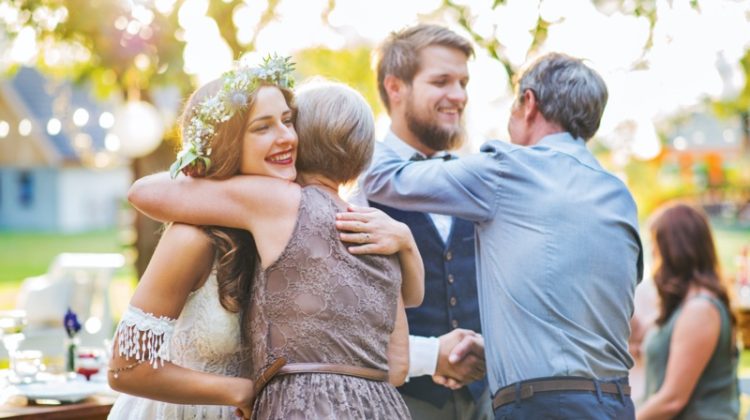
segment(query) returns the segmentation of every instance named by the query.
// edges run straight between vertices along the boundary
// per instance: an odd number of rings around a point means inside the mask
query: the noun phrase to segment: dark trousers
[[[403,394],[403,398],[409,410],[413,420],[491,420],[493,416],[492,408],[489,396],[489,389],[486,387],[484,392],[478,401],[474,401],[466,386],[456,391],[452,391],[452,395],[445,403],[441,409],[425,401]]]
[[[517,398],[515,402],[504,405],[495,410],[495,420],[514,419],[587,419],[605,420],[614,419],[630,420],[635,419],[635,410],[632,400],[629,396],[606,393],[600,393],[585,391],[554,391],[550,392],[539,392],[526,399]],[[617,382],[627,384],[627,378]]]

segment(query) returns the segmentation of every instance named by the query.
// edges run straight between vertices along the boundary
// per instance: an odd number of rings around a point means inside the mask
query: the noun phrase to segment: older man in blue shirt
[[[547,54],[532,64],[520,79],[509,123],[512,144],[495,141],[487,142],[480,153],[457,160],[408,162],[382,144],[374,162],[364,179],[364,191],[371,200],[409,210],[449,214],[473,221],[476,225],[481,324],[485,335],[486,357],[496,418],[634,418],[627,380],[628,371],[633,363],[627,348],[635,287],[642,275],[642,250],[638,232],[636,204],[622,181],[603,169],[586,147],[586,141],[596,133],[607,99],[607,87],[600,76],[578,59],[559,54]]]

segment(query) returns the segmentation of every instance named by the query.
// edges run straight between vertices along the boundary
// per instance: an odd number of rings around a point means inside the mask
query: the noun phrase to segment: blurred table
[[[95,420],[106,419],[116,397],[112,396],[92,396],[78,403],[55,405],[38,405],[16,406],[6,404],[0,406],[0,419],[15,419],[32,420],[41,419],[48,420],[65,419],[88,420]]]
[[[2,369],[0,373],[0,420],[9,419],[22,419],[26,420],[37,419],[64,419],[91,420],[106,419],[117,397],[118,393],[111,390],[105,381],[100,377],[90,381],[85,380],[81,374],[74,378],[70,378],[69,374],[41,372],[36,375],[36,382],[17,385],[8,383],[9,370]]]

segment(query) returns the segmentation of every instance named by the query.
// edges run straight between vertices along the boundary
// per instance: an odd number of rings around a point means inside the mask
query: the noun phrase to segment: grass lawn
[[[25,277],[40,275],[46,273],[55,256],[63,252],[90,252],[95,253],[122,252],[123,248],[118,238],[118,231],[114,229],[77,234],[40,233],[0,232],[0,310],[14,308],[18,288]],[[114,313],[119,315],[124,307],[120,300],[125,299],[126,306],[135,284],[135,273],[132,265],[128,265],[116,273],[112,286],[112,304]]]
[[[118,241],[117,230],[105,230],[79,234],[0,232],[0,285],[11,284],[18,284],[26,277],[39,275],[45,273],[56,255],[63,252],[122,252],[122,247]]]

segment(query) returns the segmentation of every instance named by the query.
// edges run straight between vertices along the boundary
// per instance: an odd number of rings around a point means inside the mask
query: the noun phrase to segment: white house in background
[[[131,180],[128,166],[108,164],[112,156],[104,152],[106,129],[113,119],[91,96],[88,90],[67,83],[51,82],[34,69],[23,67],[10,79],[0,80],[0,231],[25,230],[75,232],[112,227],[117,224],[117,217]]]

